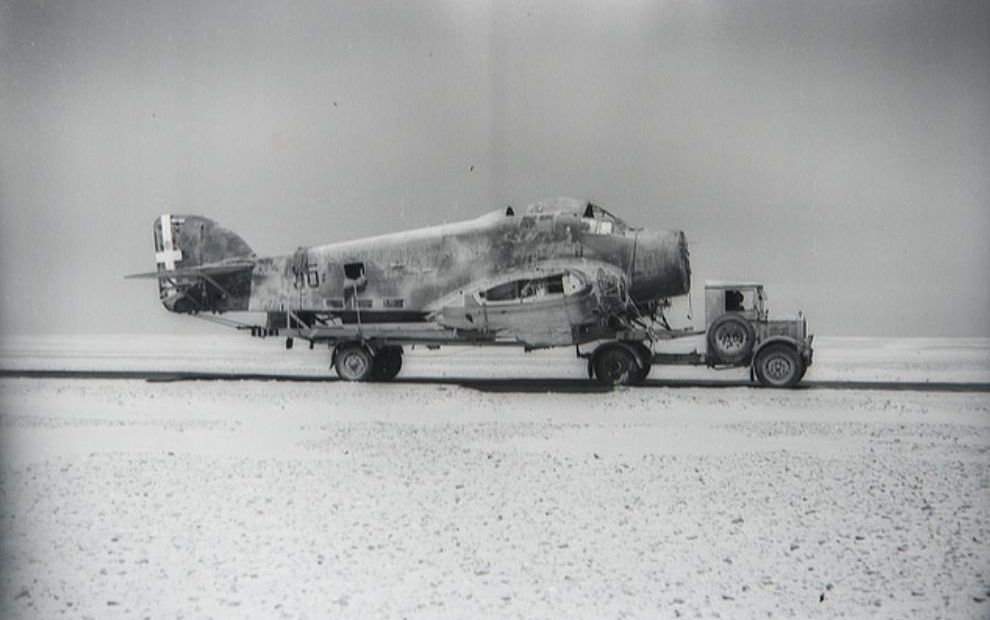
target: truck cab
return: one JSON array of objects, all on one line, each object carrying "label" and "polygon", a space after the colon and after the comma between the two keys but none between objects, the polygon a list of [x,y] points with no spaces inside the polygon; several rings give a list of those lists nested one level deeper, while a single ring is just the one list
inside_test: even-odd
[{"label": "truck cab", "polygon": [[799,382],[812,362],[812,336],[808,334],[806,319],[801,312],[795,317],[770,318],[763,284],[753,282],[712,281],[705,284],[706,364],[712,367],[733,367],[750,365],[753,376],[762,384],[779,387],[789,387]]}]

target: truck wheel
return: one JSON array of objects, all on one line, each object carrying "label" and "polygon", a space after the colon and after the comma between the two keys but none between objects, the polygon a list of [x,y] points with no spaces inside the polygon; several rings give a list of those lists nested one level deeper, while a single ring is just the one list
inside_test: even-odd
[{"label": "truck wheel", "polygon": [[372,368],[372,378],[376,380],[390,380],[396,377],[400,372],[402,365],[402,350],[401,346],[386,346],[379,350],[374,357]]},{"label": "truck wheel", "polygon": [[639,368],[634,353],[622,345],[615,344],[603,346],[596,351],[593,358],[593,362],[596,378],[599,383],[606,386],[625,385],[632,383]]},{"label": "truck wheel", "polygon": [[799,382],[804,372],[804,364],[794,347],[784,344],[771,344],[760,350],[754,363],[754,368],[757,379],[763,386],[778,387],[792,387]]},{"label": "truck wheel", "polygon": [[363,345],[356,343],[341,345],[335,352],[335,358],[334,365],[338,375],[342,379],[349,381],[364,381],[370,378],[372,374],[374,360],[370,352]]},{"label": "truck wheel", "polygon": [[738,364],[748,359],[753,349],[755,342],[755,335],[752,325],[739,315],[727,314],[716,320],[710,328],[707,339],[709,351],[715,363],[730,364]]}]

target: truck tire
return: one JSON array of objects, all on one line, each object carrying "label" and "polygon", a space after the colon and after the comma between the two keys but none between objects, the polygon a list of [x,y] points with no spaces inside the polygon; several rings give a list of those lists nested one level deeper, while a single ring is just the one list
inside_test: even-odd
[{"label": "truck tire", "polygon": [[742,317],[734,314],[726,314],[714,321],[708,332],[707,340],[709,353],[714,363],[734,365],[742,363],[749,359],[755,344],[755,333],[751,324]]},{"label": "truck tire", "polygon": [[757,353],[753,366],[757,378],[761,385],[772,387],[792,387],[800,381],[804,373],[804,365],[801,358],[793,346],[782,344],[769,344]]},{"label": "truck tire", "polygon": [[349,343],[337,347],[335,353],[334,366],[340,379],[350,381],[364,381],[369,379],[372,375],[374,359],[369,350],[359,343]]},{"label": "truck tire", "polygon": [[400,372],[402,365],[402,346],[390,345],[382,348],[375,354],[372,366],[372,378],[375,380],[390,380],[396,377]]},{"label": "truck tire", "polygon": [[595,351],[592,362],[598,383],[605,386],[628,385],[634,381],[636,374],[639,370],[635,354],[628,348],[619,344],[607,344]]}]

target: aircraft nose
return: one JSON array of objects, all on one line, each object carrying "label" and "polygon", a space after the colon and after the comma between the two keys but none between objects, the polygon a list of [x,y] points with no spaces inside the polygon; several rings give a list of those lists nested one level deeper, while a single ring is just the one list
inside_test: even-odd
[{"label": "aircraft nose", "polygon": [[683,295],[690,291],[690,268],[686,235],[681,231],[644,231],[638,233],[633,264],[631,295],[637,302]]}]

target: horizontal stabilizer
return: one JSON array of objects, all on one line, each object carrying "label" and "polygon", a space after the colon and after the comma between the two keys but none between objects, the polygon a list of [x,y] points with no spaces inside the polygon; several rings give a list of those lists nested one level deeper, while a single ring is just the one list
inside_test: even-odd
[{"label": "horizontal stabilizer", "polygon": [[128,275],[124,278],[179,279],[186,278],[196,278],[231,273],[254,267],[254,260],[241,260],[201,265],[197,266]]}]

